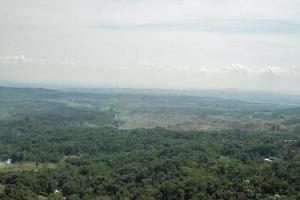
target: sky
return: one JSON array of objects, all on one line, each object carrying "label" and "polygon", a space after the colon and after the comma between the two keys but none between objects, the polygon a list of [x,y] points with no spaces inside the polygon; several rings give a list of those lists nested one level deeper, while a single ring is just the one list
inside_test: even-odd
[{"label": "sky", "polygon": [[57,85],[65,87],[115,87],[183,89],[245,89],[287,91],[300,91],[300,0],[294,0],[25,0],[0,0],[0,83],[7,82]]}]

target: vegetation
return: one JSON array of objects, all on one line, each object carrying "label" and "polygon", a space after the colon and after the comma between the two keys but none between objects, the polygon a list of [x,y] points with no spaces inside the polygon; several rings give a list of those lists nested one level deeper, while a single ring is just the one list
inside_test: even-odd
[{"label": "vegetation", "polygon": [[[260,199],[299,199],[300,193],[300,132],[299,119],[295,113],[298,109],[292,109],[287,105],[260,104],[218,99],[210,100],[192,97],[157,96],[80,93],[25,89],[0,88],[2,117],[0,121],[0,189],[0,199],[110,199]],[[121,112],[151,113],[155,116],[173,113],[179,116],[185,116],[185,120],[191,120],[192,114],[212,125],[226,121],[215,129],[189,129],[176,128],[182,118],[177,119],[175,126],[165,127],[130,129],[123,129],[122,124],[127,123],[116,117]],[[259,125],[255,128],[250,128],[244,125],[248,120]],[[203,102],[208,105],[202,109]],[[236,124],[228,126],[229,122]],[[12,163],[6,162],[10,158]]]}]

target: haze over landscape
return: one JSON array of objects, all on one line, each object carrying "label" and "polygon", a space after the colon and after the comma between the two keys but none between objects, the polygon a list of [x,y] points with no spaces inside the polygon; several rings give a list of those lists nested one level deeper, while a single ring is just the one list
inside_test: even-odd
[{"label": "haze over landscape", "polygon": [[300,200],[300,14],[300,0],[0,0],[0,200],[7,200]]},{"label": "haze over landscape", "polygon": [[122,87],[145,88],[194,89],[224,89],[228,88],[300,92],[300,62],[299,58],[300,32],[300,2],[296,0],[227,0],[223,1],[209,0],[166,0],[162,1],[148,0],[137,1],[133,0],[110,1],[100,0],[39,0],[28,0],[24,1],[14,0],[1,0],[0,7],[0,78],[2,84],[42,84],[69,87]]}]

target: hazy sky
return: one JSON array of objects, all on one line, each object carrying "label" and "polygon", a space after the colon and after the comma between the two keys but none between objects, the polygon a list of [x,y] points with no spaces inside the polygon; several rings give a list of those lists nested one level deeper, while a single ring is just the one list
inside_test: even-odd
[{"label": "hazy sky", "polygon": [[193,89],[212,88],[267,89],[277,90],[300,91],[300,0],[294,0],[25,0],[0,0],[0,81],[53,84],[69,86],[118,87],[137,87]]}]

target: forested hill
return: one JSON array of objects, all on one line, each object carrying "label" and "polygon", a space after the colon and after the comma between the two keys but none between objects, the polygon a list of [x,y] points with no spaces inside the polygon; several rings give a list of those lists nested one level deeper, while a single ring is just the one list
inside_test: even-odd
[{"label": "forested hill", "polygon": [[[167,95],[158,95],[163,91],[143,91],[137,90],[134,95],[132,90],[127,94],[127,90],[102,89],[96,92],[91,92],[95,90],[88,90],[84,92],[76,91],[64,91],[44,89],[0,87],[0,118],[4,119],[22,117],[32,117],[51,121],[51,117],[57,119],[55,121],[89,125],[91,126],[108,125],[120,128],[130,129],[135,128],[153,128],[157,126],[169,128],[186,130],[188,129],[199,130],[215,128],[230,128],[238,126],[252,128],[250,127],[267,128],[274,125],[284,126],[284,122],[300,115],[299,106],[284,104],[284,101],[280,104],[263,103],[242,101],[233,99],[225,99],[213,97],[188,96],[186,95],[180,96],[171,93]],[[262,119],[258,124],[257,119]]]},{"label": "forested hill", "polygon": [[6,200],[65,199],[71,200],[110,199],[160,199],[164,200],[179,199],[222,199],[226,200],[257,199],[285,199],[289,200],[300,199],[300,127],[299,108],[290,105],[257,103],[211,97],[175,96],[169,95],[131,94],[67,92],[54,90],[23,88],[0,88],[0,199]]}]

